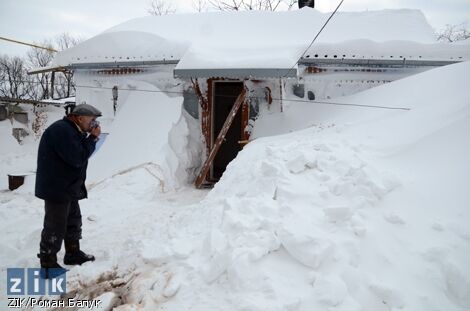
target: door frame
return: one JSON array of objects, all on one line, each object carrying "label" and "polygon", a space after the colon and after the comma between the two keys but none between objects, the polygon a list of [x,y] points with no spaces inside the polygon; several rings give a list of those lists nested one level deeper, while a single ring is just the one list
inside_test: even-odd
[{"label": "door frame", "polygon": [[[214,134],[215,125],[214,127],[215,110],[215,83],[234,83],[238,82],[242,84],[242,87],[246,87],[245,86],[244,80],[234,79],[225,79],[221,78],[219,79],[210,79],[210,93],[210,107],[209,111],[210,117],[210,146],[209,151],[213,148],[216,136]],[[245,129],[248,124],[249,112],[249,106],[247,100],[245,99],[240,111],[241,115],[241,132],[239,137],[243,140],[248,139]],[[213,171],[213,163],[211,163],[208,178],[211,181],[218,181],[218,179],[214,178]]]}]

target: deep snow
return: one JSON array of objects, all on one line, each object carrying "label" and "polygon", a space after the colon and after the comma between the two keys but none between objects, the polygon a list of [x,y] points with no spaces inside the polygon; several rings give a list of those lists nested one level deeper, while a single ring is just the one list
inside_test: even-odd
[{"label": "deep snow", "polygon": [[[162,189],[159,168],[168,165],[167,158],[154,156],[157,150],[139,149],[151,162],[108,178],[91,188],[89,200],[81,201],[84,224],[83,248],[95,254],[98,261],[79,267],[72,267],[68,275],[68,290],[82,297],[99,298],[120,306],[116,310],[383,310],[468,310],[470,306],[470,232],[468,224],[470,217],[470,162],[470,98],[466,78],[470,69],[470,61],[432,70],[346,97],[336,98],[336,102],[411,108],[409,111],[338,106],[284,101],[284,112],[264,111],[253,127],[254,138],[228,167],[222,178],[212,191],[199,191],[188,185],[173,189]],[[0,260],[3,276],[7,267],[30,267],[38,265],[36,257],[42,219],[42,202],[32,196],[30,183],[14,192],[2,191],[0,215],[2,231]],[[34,168],[35,141],[31,141],[6,154],[2,148],[2,173],[15,168],[14,157],[23,158]],[[188,141],[191,124],[180,121],[173,128],[169,142]],[[124,125],[139,122],[132,113],[119,115]],[[186,152],[182,145],[173,147],[173,161]],[[110,165],[120,157],[131,157],[128,153],[115,152],[109,161]],[[5,302],[5,282],[0,283],[0,299]],[[152,132],[143,132],[141,142],[153,136]],[[2,143],[9,136],[2,130]],[[123,130],[115,135],[127,135]]]},{"label": "deep snow", "polygon": [[[58,53],[54,60],[54,66],[66,66],[71,64],[158,61],[168,61],[181,60],[176,67],[180,69],[213,68],[290,68],[294,65],[330,15],[310,8],[305,8],[298,10],[279,12],[254,11],[242,12],[209,12],[193,14],[173,14],[161,16],[149,16],[130,20],[111,28],[100,34],[74,47]],[[331,53],[324,57],[323,50],[333,50],[343,58],[390,58],[425,59],[429,56],[433,59],[457,60],[461,57],[468,60],[469,52],[460,46],[436,43],[433,30],[420,10],[401,9],[390,10],[355,12],[338,12],[306,54],[311,55],[320,52],[322,58],[337,58]],[[358,50],[358,39],[370,41],[366,47]],[[390,48],[391,43],[400,49]],[[401,40],[399,44],[391,42]]]}]

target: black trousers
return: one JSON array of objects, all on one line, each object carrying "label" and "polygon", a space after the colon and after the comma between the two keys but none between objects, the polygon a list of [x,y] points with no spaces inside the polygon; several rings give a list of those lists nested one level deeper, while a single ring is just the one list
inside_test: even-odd
[{"label": "black trousers", "polygon": [[82,217],[78,201],[74,201],[62,203],[53,202],[49,201],[45,201],[45,212],[43,229],[41,234],[40,249],[40,254],[56,254],[60,250],[63,240],[77,240],[81,239]]}]

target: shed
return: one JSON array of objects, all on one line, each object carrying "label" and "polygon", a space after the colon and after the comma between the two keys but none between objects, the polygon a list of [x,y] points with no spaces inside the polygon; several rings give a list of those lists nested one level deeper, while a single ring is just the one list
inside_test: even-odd
[{"label": "shed", "polygon": [[[185,107],[199,122],[205,151],[204,162],[196,179],[196,187],[211,185],[221,177],[227,165],[250,139],[250,129],[261,107],[282,112],[285,93],[289,91],[306,100],[326,99],[349,94],[435,67],[470,59],[469,46],[435,43],[433,30],[419,10],[392,10],[337,13],[313,45],[309,47],[311,41],[330,15],[306,7],[299,10],[280,12],[250,11],[246,12],[221,12],[143,17],[120,24],[70,49],[59,53],[54,61],[54,67],[73,71],[77,88],[77,103],[88,102],[99,105],[105,116],[111,119],[116,108],[110,101],[103,103],[95,102],[99,92],[119,91],[119,98],[128,91],[132,81],[147,81],[165,92],[185,97]],[[190,107],[194,97],[198,98],[198,108]]]}]

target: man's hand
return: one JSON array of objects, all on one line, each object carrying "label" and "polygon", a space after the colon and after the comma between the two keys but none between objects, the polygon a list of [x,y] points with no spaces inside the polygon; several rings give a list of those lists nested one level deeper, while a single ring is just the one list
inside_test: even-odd
[{"label": "man's hand", "polygon": [[101,133],[101,128],[102,127],[98,126],[94,128],[90,131],[90,134],[96,137],[100,137],[99,136]]}]

